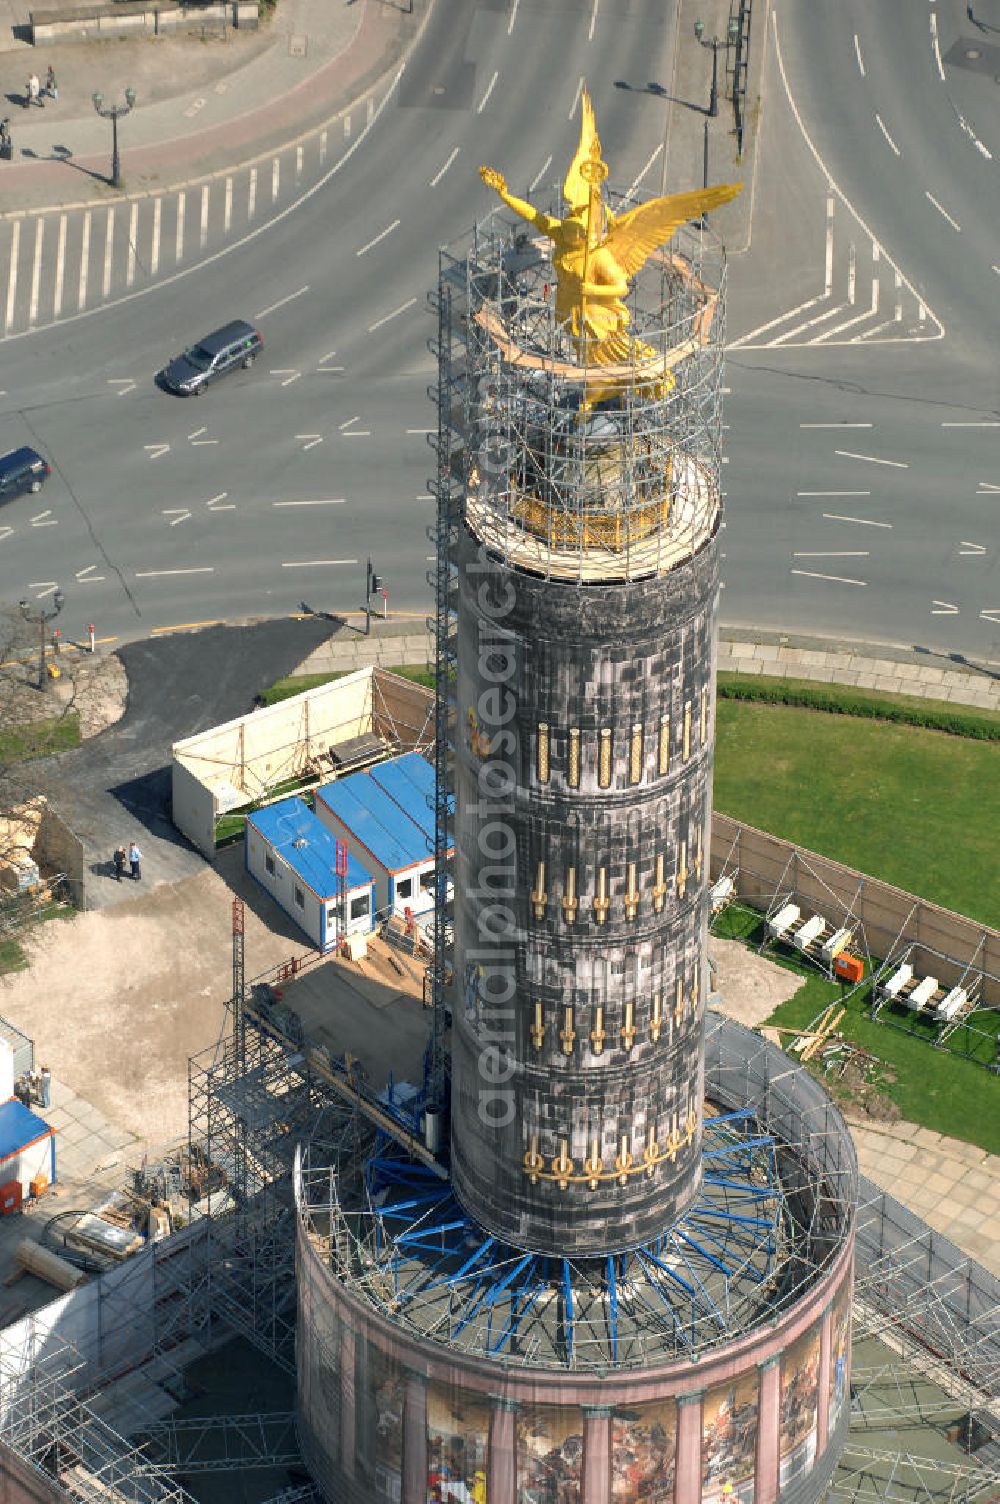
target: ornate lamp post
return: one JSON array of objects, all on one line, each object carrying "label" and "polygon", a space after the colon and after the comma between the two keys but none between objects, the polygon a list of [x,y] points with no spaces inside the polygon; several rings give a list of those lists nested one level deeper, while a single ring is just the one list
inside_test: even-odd
[{"label": "ornate lamp post", "polygon": [[[712,80],[708,115],[713,118],[718,116],[717,59],[717,50],[721,40],[714,36],[710,39],[705,38],[704,33],[705,29],[703,21],[699,19],[694,22],[695,36],[701,45],[712,49]],[[738,40],[739,24],[735,17],[731,17],[728,24],[726,42],[727,48]]]},{"label": "ornate lamp post", "polygon": [[62,590],[58,589],[54,592],[52,609],[48,611],[41,607],[38,612],[33,613],[27,600],[20,600],[19,608],[24,619],[29,625],[38,625],[40,634],[39,643],[39,672],[38,689],[44,692],[48,686],[45,663],[45,647],[46,625],[56,617],[62,610],[65,598]]},{"label": "ornate lamp post", "polygon": [[112,120],[113,141],[111,175],[109,182],[113,188],[120,190],[122,186],[118,140],[118,120],[129,114],[135,106],[137,96],[134,88],[128,87],[124,90],[125,98],[124,104],[105,105],[103,94],[99,91],[93,92],[92,101],[96,111],[101,117]]}]

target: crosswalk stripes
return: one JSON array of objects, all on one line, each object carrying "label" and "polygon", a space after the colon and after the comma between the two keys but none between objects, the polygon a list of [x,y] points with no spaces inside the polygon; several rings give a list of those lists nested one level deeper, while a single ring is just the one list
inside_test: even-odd
[{"label": "crosswalk stripes", "polygon": [[[90,208],[46,211],[0,219],[0,338],[21,334],[83,313],[187,267],[242,234],[293,198],[313,176],[328,169],[329,132],[326,128],[307,140],[290,146],[271,157],[187,188]],[[349,116],[344,117],[346,136],[350,134]]]},{"label": "crosswalk stripes", "polygon": [[943,326],[876,240],[871,239],[849,212],[842,227],[836,224],[836,204],[833,195],[827,195],[825,218],[825,256],[823,290],[730,341],[729,349],[791,348],[845,344],[870,344],[885,341],[937,339],[943,335]]}]

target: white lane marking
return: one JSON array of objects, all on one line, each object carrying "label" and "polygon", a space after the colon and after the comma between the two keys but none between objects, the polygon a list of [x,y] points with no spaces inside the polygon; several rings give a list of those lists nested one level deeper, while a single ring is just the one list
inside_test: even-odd
[{"label": "white lane marking", "polygon": [[195,440],[207,432],[207,425],[202,425],[201,427],[188,434],[189,441]]},{"label": "white lane marking", "polygon": [[28,587],[34,589],[40,587],[35,598],[40,600],[54,593],[58,588],[57,582],[34,582]]},{"label": "white lane marking", "polygon": [[853,243],[849,245],[848,258],[848,305],[852,307],[856,304],[856,248]]},{"label": "white lane marking", "polygon": [[909,468],[909,463],[890,460],[847,451],[835,450],[834,453],[839,456],[896,468]]},{"label": "white lane marking", "polygon": [[371,436],[371,430],[356,429],[352,429],[343,433],[342,438],[349,439],[356,437],[366,437]]},{"label": "white lane marking", "polygon": [[865,69],[858,35],[855,33],[853,38],[858,66],[862,77],[865,77]]},{"label": "white lane marking", "polygon": [[195,439],[191,441],[194,448],[195,447],[205,445],[217,445],[220,441],[214,438],[210,438],[208,439]]},{"label": "white lane marking", "polygon": [[204,184],[201,192],[200,211],[199,244],[202,249],[207,242],[210,193],[210,185]]},{"label": "white lane marking", "polygon": [[535,177],[529,185],[529,191],[534,191],[552,162],[552,155],[550,154]]},{"label": "white lane marking", "polygon": [[844,514],[834,514],[822,513],[823,519],[832,520],[892,530],[893,524]]},{"label": "white lane marking", "polygon": [[874,119],[891,149],[897,157],[901,155],[900,149],[896,144],[891,136],[880,115],[876,112]]},{"label": "white lane marking", "polygon": [[65,256],[68,216],[64,214],[60,217],[57,245],[57,253],[53,299],[53,319],[58,320],[61,311],[64,287]]},{"label": "white lane marking", "polygon": [[819,579],[831,582],[848,584],[854,586],[866,586],[868,582],[850,577],[842,577],[806,570],[791,568],[790,574]]},{"label": "white lane marking", "polygon": [[356,565],[359,561],[355,558],[349,559],[314,559],[303,561],[290,561],[281,563],[282,568],[322,567],[340,565]]},{"label": "white lane marking", "polygon": [[344,139],[349,140],[351,136],[351,117],[349,114],[344,117]]},{"label": "white lane marking", "polygon": [[959,614],[959,608],[957,605],[938,600],[934,600],[932,604],[931,614]]},{"label": "white lane marking", "polygon": [[825,275],[825,295],[830,296],[833,284],[833,225],[835,202],[833,195],[828,193],[826,203]]},{"label": "white lane marking", "polygon": [[36,514],[29,519],[33,526],[37,525],[47,518],[51,517],[52,509],[50,508],[38,514]]},{"label": "white lane marking", "polygon": [[333,505],[345,505],[345,498],[333,498],[331,499],[314,499],[278,501],[271,503],[274,508],[301,507],[315,507]]},{"label": "white lane marking", "polygon": [[945,74],[942,62],[937,29],[937,17],[935,12],[931,11],[929,19],[932,48],[940,80],[945,81]]},{"label": "white lane marking", "polygon": [[1000,493],[1000,485],[984,481],[979,481],[976,494],[987,494]]},{"label": "white lane marking", "polygon": [[980,617],[995,625],[1000,625],[1000,608],[990,608],[980,611]]},{"label": "white lane marking", "polygon": [[257,187],[257,167],[252,167],[249,172],[248,185],[247,215],[248,221],[252,220],[255,210]]},{"label": "white lane marking", "polygon": [[870,490],[805,490],[795,492],[798,497],[819,497],[823,498],[838,497],[866,497],[871,495]]},{"label": "white lane marking", "polygon": [[300,179],[303,171],[304,163],[304,148],[300,145],[296,147],[296,178]]},{"label": "white lane marking", "polygon": [[150,459],[154,460],[169,452],[171,447],[169,443],[147,444],[143,447],[148,454]]},{"label": "white lane marking", "polygon": [[977,544],[968,540],[960,540],[959,556],[982,556],[986,554],[987,550],[985,545]]},{"label": "white lane marking", "polygon": [[836,422],[808,422],[799,424],[800,429],[831,429],[846,428],[871,429],[874,425],[870,422],[838,421]]},{"label": "white lane marking", "polygon": [[460,152],[460,147],[456,146],[452,151],[444,164],[430,181],[428,186],[435,187],[439,183]]},{"label": "white lane marking", "polygon": [[960,113],[956,111],[958,122],[964,133],[968,136],[979,153],[988,161],[993,161],[993,154],[976,135],[974,130]]},{"label": "white lane marking", "polygon": [[391,320],[403,313],[416,304],[418,298],[412,297],[406,302],[378,320],[368,327],[368,333],[374,332]]},{"label": "white lane marking", "polygon": [[741,347],[751,340],[818,304],[823,299],[819,296],[815,296],[790,311],[784,312],[762,325],[754,329],[730,344],[729,349],[736,349]]},{"label": "white lane marking", "polygon": [[300,440],[304,439],[309,441],[302,445],[303,452],[317,446],[323,442],[323,438],[320,434],[307,433],[303,434],[296,434],[295,437]]},{"label": "white lane marking", "polygon": [[91,232],[91,211],[87,210],[84,214],[81,235],[81,258],[78,289],[78,311],[82,311],[86,304]]},{"label": "white lane marking", "polygon": [[200,566],[196,567],[168,569],[164,570],[136,571],[135,578],[149,578],[165,576],[179,576],[209,573],[214,573],[214,567],[208,566]]},{"label": "white lane marking", "polygon": [[126,253],[126,286],[131,287],[134,282],[137,257],[138,209],[138,201],[133,201],[130,211],[127,248]]},{"label": "white lane marking", "polygon": [[489,83],[477,107],[477,114],[481,114],[485,108],[488,101],[496,84],[499,72],[495,70]]},{"label": "white lane marking", "polygon": [[326,160],[328,141],[328,131],[325,129],[321,131],[319,141],[319,164],[322,168]]},{"label": "white lane marking", "polygon": [[592,41],[594,38],[599,6],[599,0],[593,0],[593,5],[588,32],[588,41]]},{"label": "white lane marking", "polygon": [[952,421],[942,421],[941,426],[949,428],[993,428],[1000,427],[1000,420],[978,420],[960,421],[954,420]]},{"label": "white lane marking", "polygon": [[793,551],[792,558],[837,558],[866,557],[870,556],[870,550],[842,551],[829,551]]},{"label": "white lane marking", "polygon": [[634,195],[640,183],[655,163],[663,150],[663,143],[661,142],[656,147],[646,163],[630,186],[625,195],[625,199],[631,199]]},{"label": "white lane marking", "polygon": [[[320,358],[319,365],[322,366],[328,361],[333,359],[337,352],[336,350],[332,350]],[[339,369],[343,369],[341,366]]]},{"label": "white lane marking", "polygon": [[305,293],[310,289],[308,284],[293,293],[288,295],[260,311],[253,316],[255,320],[260,320],[284,306]]},{"label": "white lane marking", "polygon": [[92,572],[98,567],[93,564],[77,572],[75,577],[78,583],[85,584],[103,582],[106,577],[102,575],[97,575]]},{"label": "white lane marking", "polygon": [[357,258],[366,254],[370,250],[377,245],[398,227],[401,221],[398,218],[389,225],[371,240],[355,252]]},{"label": "white lane marking", "polygon": [[21,221],[15,219],[12,225],[5,322],[6,328],[9,332],[13,323],[16,297]]},{"label": "white lane marking", "polygon": [[107,378],[107,384],[117,386],[121,388],[115,395],[120,397],[123,396],[134,390],[136,386],[136,382],[129,378]]},{"label": "white lane marking", "polygon": [[374,117],[374,111],[375,109],[373,96],[369,96],[366,103],[367,105],[367,124],[370,126]]},{"label": "white lane marking", "polygon": [[109,296],[111,284],[115,221],[116,216],[114,207],[109,207],[106,214],[105,248],[102,285],[102,295],[105,299]]},{"label": "white lane marking", "polygon": [[225,502],[229,492],[224,491],[212,497],[206,502],[206,506],[211,510],[225,510],[234,509],[235,504],[230,504],[224,507],[220,504]]},{"label": "white lane marking", "polygon": [[360,421],[360,415],[355,415],[338,426],[341,432],[349,428],[356,423]]},{"label": "white lane marking", "polygon": [[0,526],[0,542],[5,541],[9,536],[13,535],[14,531],[12,527],[4,525],[5,526]]},{"label": "white lane marking", "polygon": [[192,514],[190,510],[185,508],[172,508],[168,509],[161,509],[164,516],[172,518],[168,524],[172,527],[190,518]]},{"label": "white lane marking", "polygon": [[231,176],[227,176],[225,181],[224,198],[224,233],[228,234],[231,226],[233,193],[233,181]]},{"label": "white lane marking", "polygon": [[571,107],[567,119],[572,120],[576,112],[577,107],[585,81],[584,76],[580,76]]},{"label": "white lane marking", "polygon": [[[839,198],[865,234],[873,241],[873,260],[877,259],[875,239],[868,226],[831,175],[807,130],[789,84],[781,50],[776,9],[772,8],[771,13],[772,30],[775,46],[775,56],[784,92],[801,136],[827,182],[828,186]],[[928,309],[931,319],[936,327],[936,333],[919,336],[922,340],[944,338],[945,331],[941,321]],[[906,289],[917,298],[917,294],[909,281],[905,281]],[[738,343],[746,345],[746,337]],[[905,338],[913,339],[912,335]]]},{"label": "white lane marking", "polygon": [[158,197],[154,201],[153,209],[152,232],[150,260],[150,276],[156,276],[158,271],[160,251],[162,211],[162,199]]},{"label": "white lane marking", "polygon": [[275,202],[278,196],[280,184],[280,158],[274,157],[272,164],[272,176],[271,189],[272,203]]},{"label": "white lane marking", "polygon": [[42,248],[46,220],[40,215],[36,220],[36,228],[33,255],[31,289],[30,287],[28,322],[33,325],[37,318],[40,286]]},{"label": "white lane marking", "polygon": [[186,209],[186,193],[182,191],[177,198],[175,245],[175,261],[179,263],[183,256]]},{"label": "white lane marking", "polygon": [[436,428],[407,428],[404,432],[408,435],[425,435],[438,433]]},{"label": "white lane marking", "polygon": [[928,200],[957,232],[961,233],[961,227],[953,217],[949,214],[935,197],[931,194],[929,190],[925,190],[925,195]]},{"label": "white lane marking", "polygon": [[508,24],[507,33],[509,37],[512,33],[516,19],[519,4],[519,0],[513,0],[512,8]]}]

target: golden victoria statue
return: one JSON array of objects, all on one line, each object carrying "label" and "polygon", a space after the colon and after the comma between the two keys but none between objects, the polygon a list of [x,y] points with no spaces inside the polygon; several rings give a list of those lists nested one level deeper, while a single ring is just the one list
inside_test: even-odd
[{"label": "golden victoria statue", "polygon": [[616,217],[603,202],[602,186],[609,172],[603,161],[590,94],[584,89],[581,96],[581,129],[579,145],[565,177],[562,191],[570,212],[562,219],[545,213],[508,192],[503,174],[485,166],[480,168],[482,178],[512,210],[553,242],[553,263],[557,279],[556,316],[580,342],[580,361],[585,365],[608,365],[638,360],[641,365],[657,359],[657,352],[627,334],[630,315],[624,301],[631,281],[655,250],[665,245],[682,224],[730,200],[740,191],[742,184],[725,185],[654,199]]}]

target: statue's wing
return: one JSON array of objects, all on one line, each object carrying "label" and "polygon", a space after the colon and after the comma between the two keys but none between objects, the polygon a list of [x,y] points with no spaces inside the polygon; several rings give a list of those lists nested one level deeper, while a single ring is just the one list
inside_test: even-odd
[{"label": "statue's wing", "polygon": [[580,99],[581,125],[579,144],[567,171],[563,185],[563,196],[572,209],[585,205],[589,199],[590,185],[584,181],[580,171],[581,164],[591,157],[595,140],[600,154],[600,147],[592,102],[588,90],[583,88]]},{"label": "statue's wing", "polygon": [[741,190],[743,184],[730,184],[673,195],[649,201],[614,220],[605,244],[628,276],[633,276],[640,270],[653,251],[667,243],[681,225],[730,200]]}]

